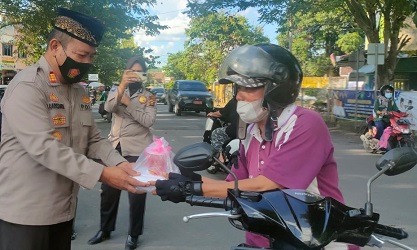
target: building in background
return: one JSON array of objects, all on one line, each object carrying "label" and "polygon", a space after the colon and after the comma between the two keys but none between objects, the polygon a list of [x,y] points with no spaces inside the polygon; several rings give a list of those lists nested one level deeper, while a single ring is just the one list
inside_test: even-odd
[{"label": "building in background", "polygon": [[[17,73],[19,71],[25,68],[24,59],[26,59],[26,54],[20,53],[18,48],[15,44],[15,39],[17,35],[17,30],[12,26],[8,26],[0,29],[0,85],[7,85],[13,78]],[[3,20],[4,16],[0,16],[0,21]]]}]

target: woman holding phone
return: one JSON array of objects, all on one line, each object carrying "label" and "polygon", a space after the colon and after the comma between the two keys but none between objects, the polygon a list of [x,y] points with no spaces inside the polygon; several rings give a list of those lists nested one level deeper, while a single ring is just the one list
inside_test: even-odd
[{"label": "woman holding phone", "polygon": [[[154,140],[150,128],[154,123],[156,116],[156,98],[154,94],[145,89],[146,73],[147,70],[144,58],[137,56],[131,58],[128,62],[119,86],[113,86],[110,91],[104,107],[107,112],[113,113],[112,127],[109,135],[109,139],[115,149],[118,150],[125,159],[130,162],[135,162],[146,147]],[[110,233],[115,230],[116,219],[121,191],[102,183],[100,218],[100,229],[95,236],[89,240],[88,244],[96,244],[110,238]],[[129,193],[130,217],[129,230],[127,239],[125,249],[136,249],[139,237],[143,231],[146,194],[133,194]]]}]

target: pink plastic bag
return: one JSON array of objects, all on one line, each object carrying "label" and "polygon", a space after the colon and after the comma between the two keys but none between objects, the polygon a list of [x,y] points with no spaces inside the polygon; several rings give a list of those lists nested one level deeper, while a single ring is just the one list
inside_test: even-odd
[{"label": "pink plastic bag", "polygon": [[[133,169],[142,174],[139,176],[135,176],[136,179],[143,182],[154,181],[160,179],[165,179],[164,175],[170,172],[180,173],[179,169],[173,162],[174,154],[171,150],[171,148],[168,143],[163,137],[159,138],[154,137],[154,141],[146,148],[136,162]],[[154,187],[137,187],[138,190],[146,191],[150,191],[156,188]]]}]

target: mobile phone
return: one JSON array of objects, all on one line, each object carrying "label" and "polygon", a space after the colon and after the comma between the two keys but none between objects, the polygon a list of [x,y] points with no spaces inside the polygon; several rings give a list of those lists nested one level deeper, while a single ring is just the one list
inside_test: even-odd
[{"label": "mobile phone", "polygon": [[142,82],[146,82],[147,80],[147,73],[143,72],[139,72],[133,71],[133,73],[137,75],[138,79],[142,81]]}]

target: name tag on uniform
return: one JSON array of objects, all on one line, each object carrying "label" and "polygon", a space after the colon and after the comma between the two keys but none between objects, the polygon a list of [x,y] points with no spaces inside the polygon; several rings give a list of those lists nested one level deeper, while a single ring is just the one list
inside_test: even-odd
[{"label": "name tag on uniform", "polygon": [[60,103],[49,103],[47,105],[49,110],[50,109],[65,109],[65,108],[64,104]]}]

